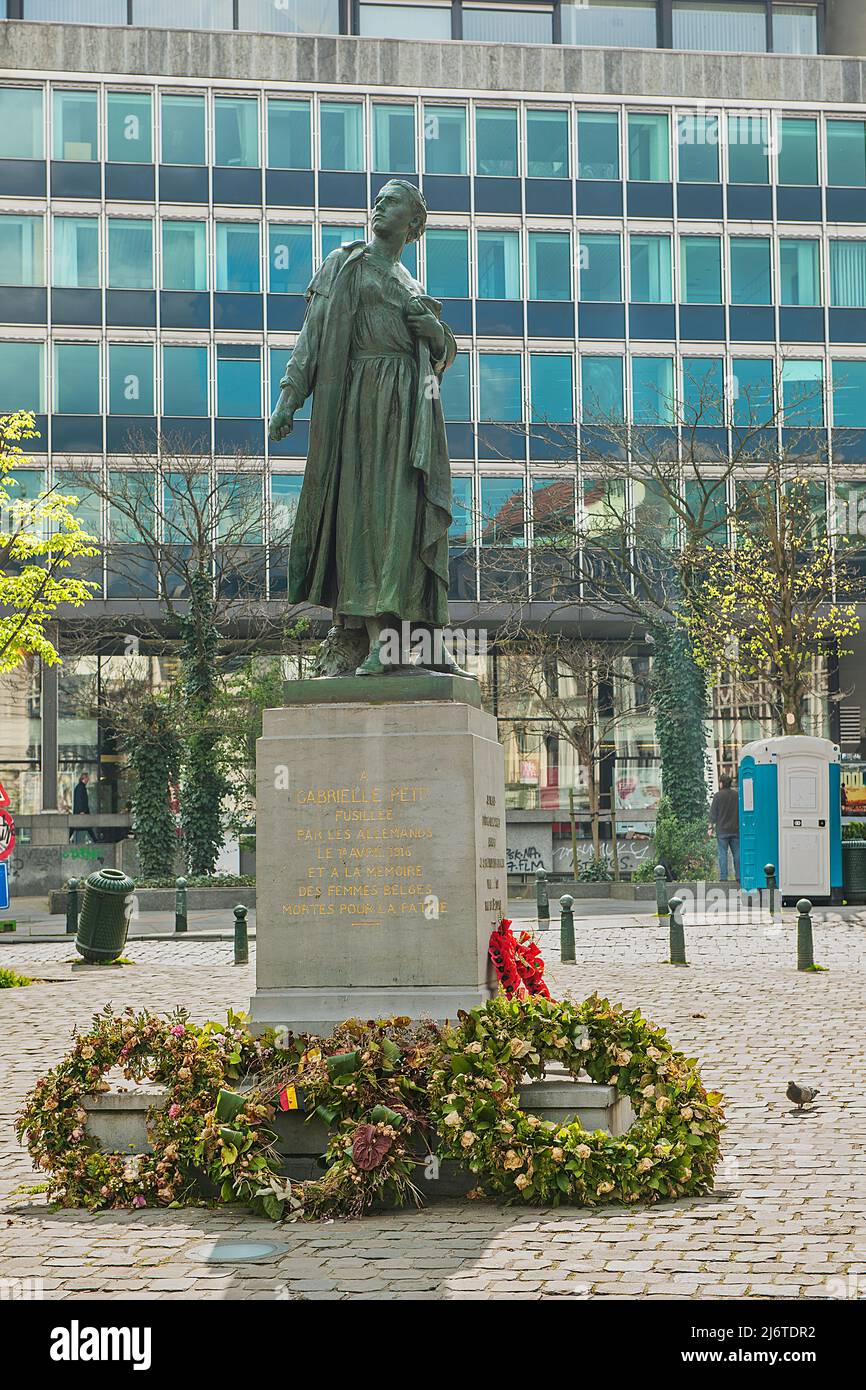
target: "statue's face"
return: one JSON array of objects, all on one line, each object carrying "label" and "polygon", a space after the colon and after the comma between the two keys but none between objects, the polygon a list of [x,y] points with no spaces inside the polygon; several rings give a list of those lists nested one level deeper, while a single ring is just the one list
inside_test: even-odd
[{"label": "statue's face", "polygon": [[415,206],[410,193],[397,183],[389,182],[383,186],[375,200],[371,223],[374,233],[387,239],[401,234],[405,237],[412,223],[415,211]]}]

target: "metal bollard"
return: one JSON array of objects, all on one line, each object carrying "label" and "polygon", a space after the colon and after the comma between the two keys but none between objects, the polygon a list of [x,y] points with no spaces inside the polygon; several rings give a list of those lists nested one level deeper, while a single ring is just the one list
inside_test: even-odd
[{"label": "metal bollard", "polygon": [[66,924],[66,934],[76,935],[78,928],[79,902],[79,890],[80,880],[76,878],[69,878],[67,885]]},{"label": "metal bollard", "polygon": [[573,897],[567,894],[560,897],[560,945],[561,951],[560,958],[563,963],[572,963],[576,962],[573,908]]},{"label": "metal bollard", "polygon": [[549,905],[549,894],[545,871],[541,870],[536,873],[536,895],[538,930],[548,930],[550,914]]},{"label": "metal bollard", "polygon": [[667,874],[663,865],[657,865],[654,869],[655,884],[656,888],[657,916],[661,919],[667,919],[670,914],[670,909],[667,886]]},{"label": "metal bollard", "polygon": [[682,910],[684,899],[676,896],[670,899],[669,948],[670,952],[669,963],[675,965],[687,966],[684,935],[684,925],[682,919]]},{"label": "metal bollard", "polygon": [[176,880],[175,915],[175,933],[186,933],[188,929],[187,906],[187,880],[179,876]]},{"label": "metal bollard", "polygon": [[769,906],[769,913],[771,917],[775,915],[775,898],[777,886],[776,879],[776,866],[771,863],[767,863],[764,868]]},{"label": "metal bollard", "polygon": [[798,960],[797,967],[799,971],[813,970],[814,966],[812,923],[811,915],[812,907],[811,901],[804,898],[797,902],[798,919],[797,924],[797,954]]},{"label": "metal bollard", "polygon": [[246,923],[247,907],[239,903],[233,910],[235,919],[234,928],[234,965],[248,964],[249,959],[247,921]]}]

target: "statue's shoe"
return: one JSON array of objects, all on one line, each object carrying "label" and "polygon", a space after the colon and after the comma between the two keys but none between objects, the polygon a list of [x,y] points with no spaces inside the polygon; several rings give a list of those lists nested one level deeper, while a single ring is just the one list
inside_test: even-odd
[{"label": "statue's shoe", "polygon": [[363,663],[356,668],[355,673],[356,676],[383,676],[388,674],[393,671],[394,667],[386,666],[382,663],[378,650],[373,650],[367,657]]}]

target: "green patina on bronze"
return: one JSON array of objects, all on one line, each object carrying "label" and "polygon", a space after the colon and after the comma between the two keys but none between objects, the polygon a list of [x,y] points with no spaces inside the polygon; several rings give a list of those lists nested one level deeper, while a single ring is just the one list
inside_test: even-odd
[{"label": "green patina on bronze", "polygon": [[290,602],[309,602],[332,608],[338,628],[366,626],[371,652],[363,673],[377,673],[378,630],[394,620],[440,627],[448,623],[448,531],[451,520],[451,476],[438,384],[457,352],[453,333],[439,321],[440,305],[428,297],[398,259],[406,243],[422,235],[427,214],[421,195],[409,184],[395,179],[381,189],[373,210],[371,243],[355,242],[331,252],[309,286],[304,323],[281,385],[281,394],[269,426],[272,440],[289,433],[294,413],[312,392],[313,399],[307,464],[290,549],[288,595]]}]

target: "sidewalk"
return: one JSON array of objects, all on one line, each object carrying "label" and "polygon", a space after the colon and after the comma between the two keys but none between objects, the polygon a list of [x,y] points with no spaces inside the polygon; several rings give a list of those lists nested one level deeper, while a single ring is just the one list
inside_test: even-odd
[{"label": "sidewalk", "polygon": [[[0,915],[16,921],[18,929],[13,933],[0,933],[0,946],[25,939],[65,940],[65,916],[61,914],[49,914],[46,897],[18,897],[13,895],[8,912]],[[229,937],[233,935],[234,917],[231,909],[188,913],[188,933],[203,939]],[[176,937],[174,912],[142,913],[133,918],[128,936],[142,939]],[[256,916],[255,907],[250,907],[247,917],[248,928],[254,935]],[[244,887],[238,887],[236,903],[244,903]]]}]

